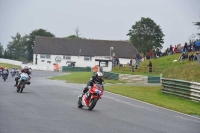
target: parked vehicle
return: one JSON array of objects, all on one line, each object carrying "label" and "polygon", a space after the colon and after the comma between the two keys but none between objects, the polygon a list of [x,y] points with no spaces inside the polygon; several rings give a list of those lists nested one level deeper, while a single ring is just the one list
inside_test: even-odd
[{"label": "parked vehicle", "polygon": [[92,110],[95,106],[98,100],[102,98],[101,97],[103,94],[104,88],[103,90],[103,85],[101,84],[94,84],[92,88],[91,89],[90,88],[88,92],[81,96],[80,95],[78,101],[77,106],[80,108],[84,107],[84,106],[88,108],[88,110]]},{"label": "parked vehicle", "polygon": [[29,78],[28,74],[24,73],[21,73],[19,80],[19,84],[18,82],[19,85],[17,87],[17,92],[18,92],[22,93],[24,88],[25,88],[26,83],[27,84],[30,85]]}]

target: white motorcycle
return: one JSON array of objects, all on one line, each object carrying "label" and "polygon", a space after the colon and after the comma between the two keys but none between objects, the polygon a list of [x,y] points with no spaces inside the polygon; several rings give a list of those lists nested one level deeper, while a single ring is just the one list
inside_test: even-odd
[{"label": "white motorcycle", "polygon": [[18,92],[22,93],[24,88],[25,88],[26,83],[27,84],[30,85],[29,78],[28,74],[24,73],[21,73],[19,80],[19,84],[18,82],[19,86],[17,88],[17,92]]}]

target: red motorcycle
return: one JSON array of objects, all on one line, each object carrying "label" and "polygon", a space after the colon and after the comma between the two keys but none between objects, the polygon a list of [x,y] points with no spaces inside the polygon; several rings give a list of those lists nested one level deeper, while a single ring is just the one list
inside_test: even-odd
[{"label": "red motorcycle", "polygon": [[88,110],[92,110],[95,106],[98,100],[102,98],[101,97],[103,94],[104,88],[103,90],[103,85],[101,84],[94,84],[92,88],[89,89],[89,91],[80,97],[79,97],[77,105],[80,109],[81,108],[84,106],[88,108]]}]

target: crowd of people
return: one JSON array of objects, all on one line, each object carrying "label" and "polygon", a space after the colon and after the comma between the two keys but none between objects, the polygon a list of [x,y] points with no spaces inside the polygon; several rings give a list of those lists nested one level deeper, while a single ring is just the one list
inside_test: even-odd
[{"label": "crowd of people", "polygon": [[[172,55],[178,53],[182,53],[178,60],[183,61],[186,59],[188,59],[190,61],[197,60],[199,54],[200,48],[200,40],[197,39],[197,40],[193,42],[191,41],[190,40],[189,45],[186,41],[183,46],[180,44],[174,46],[170,45],[164,52],[161,52],[161,49],[162,48],[153,46],[153,47],[146,56],[144,56],[137,51],[135,56],[136,57],[129,60],[131,61],[126,64],[130,66],[132,71],[135,69],[140,68],[140,65],[141,61],[152,59],[154,59],[159,58],[163,56],[167,56]],[[118,57],[114,57],[113,62],[113,66],[119,66],[121,65]],[[148,66],[149,68],[149,72],[152,72],[152,63],[150,60]],[[196,53],[191,53],[191,55],[188,55],[189,52],[194,52]]]}]

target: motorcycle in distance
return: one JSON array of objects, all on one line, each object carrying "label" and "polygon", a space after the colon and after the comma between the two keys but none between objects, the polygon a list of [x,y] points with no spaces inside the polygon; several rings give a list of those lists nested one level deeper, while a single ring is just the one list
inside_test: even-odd
[{"label": "motorcycle in distance", "polygon": [[16,73],[14,69],[12,69],[11,72],[10,72],[12,77],[14,77]]},{"label": "motorcycle in distance", "polygon": [[5,69],[2,73],[2,78],[5,82],[8,77],[8,73]]},{"label": "motorcycle in distance", "polygon": [[29,68],[29,71],[31,75],[32,73],[32,68]]},{"label": "motorcycle in distance", "polygon": [[19,70],[17,69],[15,70],[16,76],[19,76]]},{"label": "motorcycle in distance", "polygon": [[0,71],[0,76],[2,76],[2,72],[3,73],[1,69]]},{"label": "motorcycle in distance", "polygon": [[101,97],[103,94],[104,89],[102,88],[104,88],[102,84],[94,84],[92,88],[90,88],[88,92],[83,95],[78,97],[79,98],[78,101],[77,106],[80,108],[84,107],[83,106],[88,108],[88,110],[92,110],[95,106],[98,100],[102,98]]},{"label": "motorcycle in distance", "polygon": [[19,86],[17,88],[17,92],[18,92],[22,93],[24,88],[25,88],[26,83],[27,84],[30,85],[29,78],[28,74],[24,73],[21,73],[19,80]]}]

